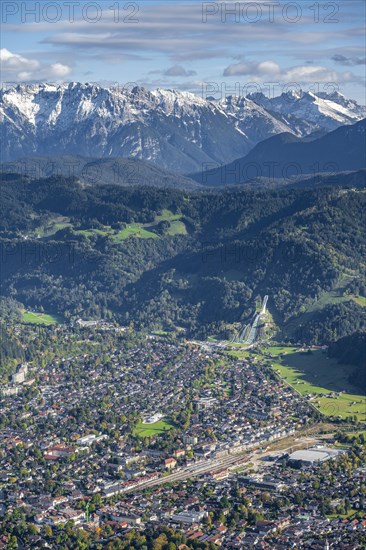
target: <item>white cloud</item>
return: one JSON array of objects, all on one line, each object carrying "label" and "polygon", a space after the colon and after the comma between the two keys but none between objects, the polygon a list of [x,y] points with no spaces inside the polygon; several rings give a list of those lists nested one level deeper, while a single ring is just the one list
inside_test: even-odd
[{"label": "white cloud", "polygon": [[28,59],[18,54],[13,53],[5,48],[0,49],[0,59],[2,70],[16,73],[18,71],[25,69],[30,70],[30,71],[39,69],[40,65],[39,61]]},{"label": "white cloud", "polygon": [[264,76],[277,75],[281,72],[280,68],[278,64],[270,60],[259,62],[253,62],[241,61],[238,63],[229,65],[223,72],[223,76],[235,76],[254,75],[258,76],[262,75]]},{"label": "white cloud", "polygon": [[2,81],[22,82],[27,81],[40,80],[61,79],[67,77],[71,72],[71,68],[67,65],[58,62],[48,65],[41,62],[35,59],[27,58],[19,54],[12,52],[5,48],[0,49],[0,60],[2,76]]},{"label": "white cloud", "polygon": [[336,71],[328,69],[322,66],[310,65],[303,65],[291,67],[287,69],[283,69],[276,63],[270,60],[259,62],[252,62],[242,61],[238,63],[230,65],[224,69],[223,76],[227,77],[238,76],[243,76],[248,77],[258,82],[262,83],[274,78],[278,81],[284,83],[291,83],[295,82],[299,84],[310,83],[324,83],[329,82],[336,83],[357,81],[357,77],[348,71],[340,73]]},{"label": "white cloud", "polygon": [[338,83],[351,81],[355,79],[351,72],[339,73],[337,71],[333,71],[321,66],[308,66],[299,66],[291,68],[283,73],[283,78],[288,82],[294,81],[301,83],[307,83],[318,82],[325,83],[329,82]]},{"label": "white cloud", "polygon": [[240,62],[238,63],[229,65],[223,72],[223,76],[242,76],[251,74],[254,69],[254,64],[250,64],[245,62]]},{"label": "white cloud", "polygon": [[278,64],[274,62],[270,61],[265,61],[258,64],[258,71],[263,73],[264,74],[275,74],[279,72],[280,68]]},{"label": "white cloud", "polygon": [[169,76],[173,77],[182,76],[184,77],[193,76],[197,74],[195,71],[191,70],[186,70],[183,66],[179,65],[175,65],[164,71],[164,76]]},{"label": "white cloud", "polygon": [[69,66],[59,63],[55,63],[50,66],[50,70],[51,76],[56,77],[60,77],[60,78],[68,76],[70,74],[71,70]]},{"label": "white cloud", "polygon": [[[217,13],[203,21],[202,12],[202,3],[183,0],[142,2],[132,24],[126,24],[125,17],[129,15],[121,10],[119,22],[115,21],[115,11],[101,5],[103,13],[100,21],[91,24],[87,17],[82,17],[82,10],[76,10],[73,23],[68,16],[69,9],[62,6],[63,16],[61,20],[52,24],[42,18],[38,24],[30,20],[21,24],[12,16],[3,28],[8,33],[28,33],[27,39],[37,50],[43,45],[42,54],[31,54],[41,61],[47,58],[54,59],[74,68],[72,78],[81,79],[87,71],[96,76],[101,66],[103,78],[111,79],[118,75],[133,75],[133,80],[146,79],[151,74],[161,75],[161,81],[167,81],[182,89],[195,74],[191,71],[177,68],[187,63],[202,79],[216,81],[220,78],[225,66],[229,65],[224,72],[225,77],[244,76],[258,82],[287,80],[300,78],[307,82],[313,77],[321,81],[331,76],[330,80],[340,82],[343,72],[350,69],[355,75],[344,73],[346,79],[343,83],[351,81],[358,86],[362,70],[364,30],[361,25],[365,2],[360,13],[360,1],[348,0],[342,6],[342,21],[338,24],[325,24],[323,20],[332,10],[323,10],[319,24],[314,24],[314,10],[301,6],[302,16],[298,23],[290,23],[283,16],[283,3],[274,2],[274,20],[269,21],[269,2],[265,0],[256,2],[245,0],[239,3],[234,0],[212,3]],[[9,80],[19,80],[19,73],[35,80],[45,80],[59,70],[42,64],[37,70],[27,65],[19,67],[17,78],[6,75]],[[241,15],[238,22],[232,16],[222,17],[226,12],[226,3],[229,10],[239,5]],[[250,23],[243,13],[251,14],[256,12],[254,3],[262,14],[258,22]],[[308,65],[308,60],[312,61],[316,69],[310,74],[301,67]],[[52,78],[65,78],[66,69],[60,69],[61,76]],[[245,1],[253,6],[247,12],[244,8]],[[118,74],[114,65],[123,65]],[[242,58],[243,52],[254,62]],[[291,7],[287,16],[292,17],[293,11]],[[280,61],[281,68],[273,60]],[[18,58],[14,63],[23,63]]]}]

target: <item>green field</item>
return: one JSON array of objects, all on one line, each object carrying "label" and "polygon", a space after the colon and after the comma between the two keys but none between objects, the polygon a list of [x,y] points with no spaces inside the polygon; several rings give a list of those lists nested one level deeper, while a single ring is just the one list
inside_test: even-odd
[{"label": "green field", "polygon": [[23,310],[22,313],[22,321],[28,324],[48,325],[52,325],[58,323],[59,321],[55,316],[48,314],[46,314],[31,312]]},{"label": "green field", "polygon": [[74,233],[83,235],[87,237],[91,237],[94,235],[98,235],[105,236],[110,238],[117,243],[132,237],[147,239],[152,238],[158,238],[158,235],[152,232],[145,229],[139,224],[128,224],[125,229],[115,232],[111,227],[107,226],[102,229],[98,229],[78,230]]},{"label": "green field", "polygon": [[229,346],[235,349],[236,348],[245,350],[248,346],[249,345],[241,342],[231,342],[230,341]]},{"label": "green field", "polygon": [[180,235],[185,235],[187,234],[187,230],[185,224],[181,221],[178,220],[170,222],[170,226],[167,232],[167,234],[171,236]]},{"label": "green field", "polygon": [[180,220],[182,216],[181,214],[173,214],[170,210],[164,209],[163,209],[161,214],[156,216],[155,218],[155,222],[158,223],[161,221],[167,221],[171,222],[173,221]]},{"label": "green field", "polygon": [[156,422],[151,424],[144,424],[143,422],[139,422],[136,426],[133,431],[133,435],[140,437],[150,437],[162,434],[168,430],[174,428],[173,424],[167,420],[160,420]]},{"label": "green field", "polygon": [[[173,214],[171,211],[164,209],[161,214],[156,216],[154,221],[150,224],[135,223],[127,224],[125,229],[117,232],[109,226],[98,228],[83,229],[73,230],[76,235],[83,235],[88,238],[98,235],[105,236],[111,238],[115,243],[119,243],[131,237],[146,239],[158,239],[159,235],[154,232],[154,228],[160,221],[167,221],[171,224],[167,231],[167,235],[171,236],[180,235],[187,235],[187,230],[185,224],[181,219],[183,214]],[[68,227],[73,228],[68,218],[59,216],[48,221],[46,225],[37,229],[36,232],[39,237],[48,237],[54,234],[61,229]]]},{"label": "green field", "polygon": [[135,237],[145,239],[149,239],[151,238],[156,239],[160,237],[156,234],[151,231],[144,229],[141,225],[137,224],[128,224],[126,228],[111,237],[116,242],[120,242],[131,237]]},{"label": "green field", "polygon": [[356,302],[359,305],[363,307],[366,307],[366,297],[362,296],[351,296],[352,300]]},{"label": "green field", "polygon": [[48,220],[47,224],[44,225],[35,229],[35,233],[41,238],[52,236],[60,230],[64,229],[67,227],[71,227],[71,224],[69,218],[61,216],[56,216],[53,218]]},{"label": "green field", "polygon": [[77,234],[83,235],[86,237],[91,237],[94,235],[108,236],[110,233],[111,232],[107,229],[90,229],[86,230],[78,230],[74,232]]},{"label": "green field", "polygon": [[282,354],[286,354],[293,353],[297,350],[295,347],[291,346],[292,347],[278,346],[271,346],[273,347],[266,348],[263,353],[267,353],[273,356],[277,356]]},{"label": "green field", "polygon": [[[253,352],[243,349],[237,349],[239,350],[234,350],[228,351],[228,354],[239,359],[241,359],[249,357],[253,355]],[[241,345],[240,343],[239,346]]]},{"label": "green field", "polygon": [[[348,376],[353,367],[346,365],[340,365],[337,360],[328,358],[326,353],[320,350],[313,350],[310,354],[301,352],[289,353],[274,363],[273,367],[285,381],[302,395],[312,397],[311,403],[321,411],[324,415],[345,418],[351,416],[356,416],[358,421],[366,422],[366,399],[359,388],[352,386],[348,381]],[[347,392],[330,397],[331,393],[337,393],[343,391]]]},{"label": "green field", "polygon": [[171,224],[167,231],[167,235],[171,236],[180,235],[187,235],[187,230],[185,224],[181,220],[183,214],[173,214],[170,210],[164,209],[160,215],[155,216],[155,223],[157,224],[162,221],[167,221]]}]

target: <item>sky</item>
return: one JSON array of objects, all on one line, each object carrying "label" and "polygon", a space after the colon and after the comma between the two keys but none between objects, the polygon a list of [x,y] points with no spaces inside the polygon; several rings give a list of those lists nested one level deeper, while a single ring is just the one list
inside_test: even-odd
[{"label": "sky", "polygon": [[342,0],[337,2],[306,0],[294,2],[271,0],[227,2],[129,0],[71,1],[2,1],[1,5],[2,14],[1,61],[2,84],[6,86],[16,82],[89,82],[110,85],[176,89],[218,99],[228,94],[243,95],[257,90],[271,97],[293,88],[316,92],[337,91],[365,105],[365,0]]}]

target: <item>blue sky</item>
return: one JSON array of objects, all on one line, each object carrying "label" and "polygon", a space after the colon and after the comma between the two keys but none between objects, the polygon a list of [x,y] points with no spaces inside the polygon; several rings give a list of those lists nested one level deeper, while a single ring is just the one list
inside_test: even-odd
[{"label": "blue sky", "polygon": [[304,0],[293,2],[277,0],[226,2],[172,1],[127,1],[101,0],[97,2],[56,0],[36,2],[10,1],[2,0],[2,26],[1,59],[3,83],[48,81],[53,82],[76,81],[123,85],[133,83],[151,88],[173,88],[216,97],[232,92],[236,94],[257,90],[272,95],[278,95],[287,87],[295,87],[315,91],[329,91],[335,89],[365,105],[365,2],[357,0],[316,2]]}]

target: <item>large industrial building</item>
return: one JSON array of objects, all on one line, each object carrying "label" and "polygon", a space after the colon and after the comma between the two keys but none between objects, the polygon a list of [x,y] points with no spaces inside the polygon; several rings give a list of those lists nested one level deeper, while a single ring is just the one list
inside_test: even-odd
[{"label": "large industrial building", "polygon": [[326,447],[315,447],[305,450],[301,450],[293,452],[289,457],[289,461],[294,462],[299,462],[305,466],[310,466],[314,464],[323,462],[328,460],[333,459],[343,453],[344,451]]}]

